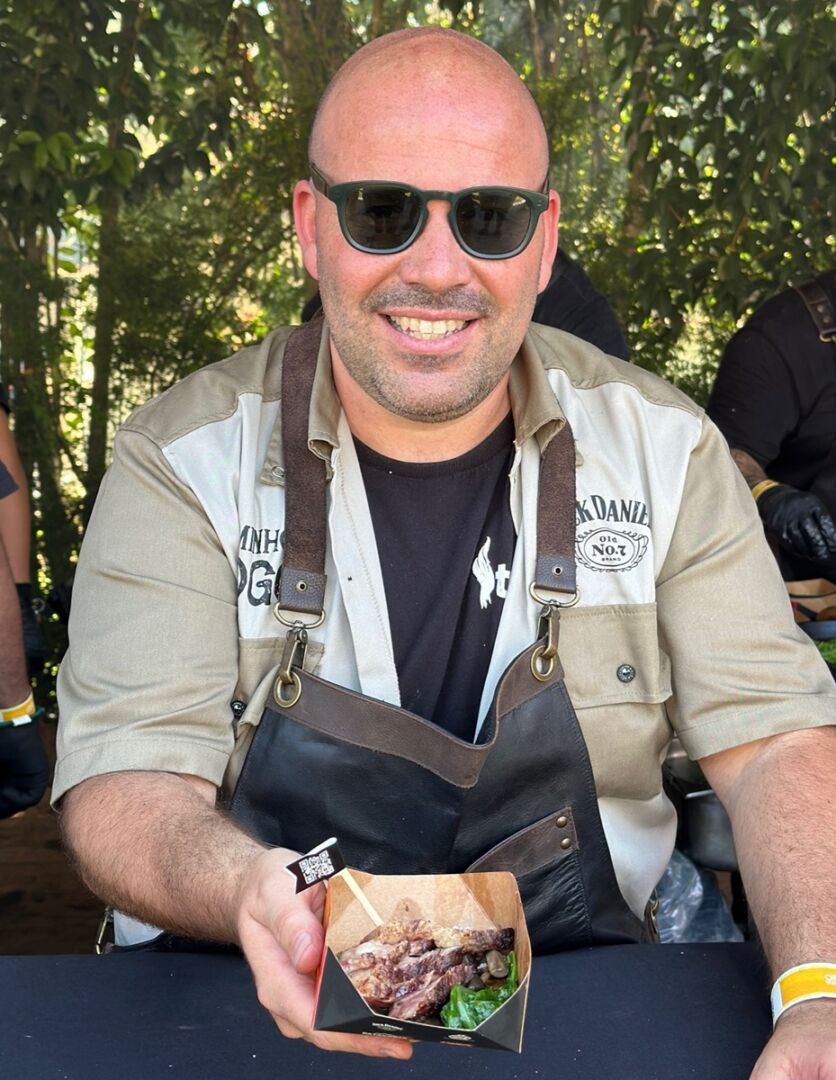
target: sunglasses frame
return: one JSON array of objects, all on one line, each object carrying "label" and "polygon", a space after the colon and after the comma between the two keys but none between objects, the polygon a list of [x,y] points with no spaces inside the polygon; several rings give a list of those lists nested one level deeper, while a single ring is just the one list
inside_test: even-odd
[{"label": "sunglasses frame", "polygon": [[[452,233],[460,247],[471,257],[489,260],[505,260],[520,254],[530,243],[542,215],[549,205],[547,176],[541,191],[537,192],[519,188],[495,185],[479,185],[455,192],[439,190],[425,190],[400,182],[377,180],[358,181],[330,184],[316,166],[309,162],[311,181],[315,189],[336,205],[340,227],[344,238],[354,249],[366,254],[383,255],[397,254],[409,248],[423,231],[429,216],[428,203],[432,200],[441,200],[449,202],[448,220]],[[522,241],[510,251],[501,253],[482,253],[469,246],[461,234],[456,219],[456,210],[461,201],[475,192],[492,192],[522,196],[529,207],[531,216],[527,231]],[[346,205],[349,198],[359,190],[371,186],[407,192],[416,197],[420,208],[419,217],[409,237],[400,245],[380,249],[361,244],[350,235],[346,219]]]}]

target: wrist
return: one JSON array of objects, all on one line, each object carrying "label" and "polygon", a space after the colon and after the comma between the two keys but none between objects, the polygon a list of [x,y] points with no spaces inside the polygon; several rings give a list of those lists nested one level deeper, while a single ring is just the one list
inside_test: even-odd
[{"label": "wrist", "polygon": [[758,482],[750,488],[753,499],[757,503],[766,492],[777,487],[781,486],[779,482],[768,478]]},{"label": "wrist", "polygon": [[26,724],[31,723],[35,712],[35,705],[32,692],[30,691],[26,698],[21,702],[12,706],[0,708],[0,727],[20,726]]},{"label": "wrist", "polygon": [[836,1007],[836,962],[810,962],[790,968],[777,978],[771,991],[771,1002],[774,1026],[788,1010],[804,1005],[806,1012],[809,1005]]}]

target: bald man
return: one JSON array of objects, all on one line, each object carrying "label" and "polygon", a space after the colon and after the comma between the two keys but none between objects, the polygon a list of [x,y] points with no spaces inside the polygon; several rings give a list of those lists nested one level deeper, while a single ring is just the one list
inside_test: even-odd
[{"label": "bald man", "polygon": [[[556,253],[559,200],[548,184],[548,146],[541,118],[519,78],[495,53],[474,39],[435,29],[407,31],[376,40],[344,64],[324,96],[311,134],[309,172],[293,192],[296,228],[306,267],[321,289],[325,316],[196,373],[134,414],[121,430],[78,565],[68,654],[61,669],[59,755],[53,790],[71,850],[88,883],[117,909],[116,943],[169,945],[180,936],[240,945],[254,972],[260,999],[284,1034],[329,1049],[408,1059],[412,1047],[396,1039],[311,1031],[314,975],[322,944],[322,885],[296,896],[286,864],[336,832],[348,863],[374,873],[422,873],[514,868],[536,951],[648,939],[647,903],[672,851],[677,821],[662,788],[659,763],[675,730],[730,811],[751,904],[777,976],[800,963],[835,960],[833,778],[836,773],[836,694],[826,666],[796,627],[750,498],[718,433],[695,405],[668,385],[561,331],[528,325]],[[782,1015],[758,1078],[783,1076],[769,1060],[820,1061],[835,1049],[836,1002],[814,999]]]}]

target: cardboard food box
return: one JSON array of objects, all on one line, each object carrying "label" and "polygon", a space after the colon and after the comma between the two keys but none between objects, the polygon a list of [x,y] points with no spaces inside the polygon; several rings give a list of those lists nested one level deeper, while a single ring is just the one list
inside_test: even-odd
[{"label": "cardboard food box", "polygon": [[836,584],[826,579],[821,578],[799,581],[786,582],[786,587],[791,601],[796,622],[803,623],[814,620],[821,620],[823,612],[828,612],[825,619],[831,619],[830,609],[836,610]]},{"label": "cardboard food box", "polygon": [[531,948],[516,879],[508,871],[457,875],[375,876],[352,870],[353,877],[384,921],[426,919],[440,926],[480,929],[515,929],[514,951],[517,957],[519,985],[517,991],[476,1028],[469,1030],[449,1028],[434,1020],[401,1020],[373,1011],[352,984],[336,957],[369,937],[376,927],[341,876],[330,879],[325,912],[326,939],[319,970],[314,1022],[314,1029],[407,1037],[415,1040],[521,1051],[531,967]]}]

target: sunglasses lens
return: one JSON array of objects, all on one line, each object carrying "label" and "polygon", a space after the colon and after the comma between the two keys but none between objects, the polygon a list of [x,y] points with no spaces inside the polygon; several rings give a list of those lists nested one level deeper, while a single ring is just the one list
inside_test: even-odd
[{"label": "sunglasses lens", "polygon": [[469,193],[459,201],[456,214],[457,225],[464,242],[474,251],[484,255],[507,255],[522,245],[528,233],[532,218],[532,207],[523,195],[511,192],[486,189]]},{"label": "sunglasses lens", "polygon": [[420,200],[408,189],[386,186],[365,186],[358,189],[347,197],[344,209],[345,228],[353,242],[364,248],[376,251],[396,250],[409,239],[417,225],[421,212]]}]

